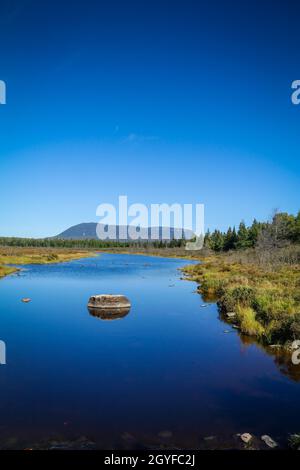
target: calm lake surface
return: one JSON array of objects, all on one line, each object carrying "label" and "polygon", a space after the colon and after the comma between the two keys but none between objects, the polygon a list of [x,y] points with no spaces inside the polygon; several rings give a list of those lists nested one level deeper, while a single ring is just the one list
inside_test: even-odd
[{"label": "calm lake surface", "polygon": [[[128,445],[128,433],[136,438],[137,442],[158,444],[158,434],[163,431],[171,431],[174,445],[190,448],[197,447],[204,436],[216,435],[225,437],[234,433],[249,432],[257,435],[268,434],[279,441],[289,433],[300,431],[300,383],[295,380],[289,366],[256,345],[242,341],[237,331],[221,321],[215,303],[205,307],[200,295],[195,293],[196,283],[182,280],[179,268],[191,263],[187,260],[167,259],[134,255],[104,254],[99,256],[60,264],[27,266],[20,274],[7,277],[0,281],[0,338],[7,344],[7,365],[0,366],[0,441],[15,439],[15,447],[58,436],[69,438],[85,435],[96,441],[100,447],[117,448]],[[126,294],[133,304],[128,316],[109,321],[91,316],[86,307],[90,295],[102,293]],[[27,304],[21,302],[22,297],[29,297],[33,300]]]}]

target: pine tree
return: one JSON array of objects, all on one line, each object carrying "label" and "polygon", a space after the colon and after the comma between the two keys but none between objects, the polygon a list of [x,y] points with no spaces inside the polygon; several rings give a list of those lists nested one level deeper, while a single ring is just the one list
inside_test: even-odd
[{"label": "pine tree", "polygon": [[209,228],[205,234],[204,241],[204,246],[208,248],[210,247],[211,239],[211,235],[209,230]]},{"label": "pine tree", "polygon": [[211,244],[210,242],[211,247],[213,250],[218,252],[223,250],[224,246],[224,235],[218,230],[216,230],[212,233],[211,238]]},{"label": "pine tree", "polygon": [[232,231],[231,227],[229,227],[225,236],[224,237],[224,250],[226,251],[231,250],[235,248],[236,238],[236,236],[235,227]]},{"label": "pine tree", "polygon": [[246,248],[250,246],[248,232],[248,230],[244,222],[245,221],[242,221],[239,226],[239,227],[237,235],[237,240],[236,247],[242,249]]},{"label": "pine tree", "polygon": [[256,219],[254,219],[252,224],[248,231],[248,241],[250,246],[254,247],[257,241],[259,233],[261,229],[261,224],[258,223]]}]

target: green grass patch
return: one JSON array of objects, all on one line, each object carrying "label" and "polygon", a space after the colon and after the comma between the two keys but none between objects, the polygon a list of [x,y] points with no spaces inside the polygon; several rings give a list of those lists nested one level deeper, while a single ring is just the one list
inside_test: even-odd
[{"label": "green grass patch", "polygon": [[300,265],[282,265],[273,270],[269,270],[264,267],[255,264],[230,262],[223,255],[207,257],[202,264],[189,266],[184,270],[188,277],[200,284],[200,291],[204,299],[215,297],[222,312],[233,311],[237,313],[237,321],[243,333],[262,339],[266,344],[279,343],[283,344],[300,338]]},{"label": "green grass patch", "polygon": [[17,271],[17,268],[7,265],[14,265],[43,264],[55,263],[73,260],[91,256],[95,253],[88,251],[83,251],[63,249],[57,249],[18,247],[10,248],[12,247],[0,247],[0,277],[3,277],[16,271]]},{"label": "green grass patch", "polygon": [[17,271],[17,268],[10,267],[4,266],[0,266],[0,278],[10,274],[12,274],[12,273]]}]

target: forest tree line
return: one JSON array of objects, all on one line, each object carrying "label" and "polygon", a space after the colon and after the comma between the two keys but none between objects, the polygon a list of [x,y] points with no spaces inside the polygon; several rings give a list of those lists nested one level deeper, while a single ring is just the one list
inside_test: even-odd
[{"label": "forest tree line", "polygon": [[0,246],[23,247],[34,247],[57,248],[91,249],[128,248],[130,247],[145,248],[151,247],[156,248],[175,248],[184,247],[185,243],[184,239],[144,241],[145,240],[133,240],[123,241],[111,240],[89,239],[70,239],[48,238],[30,238],[8,237],[0,237]]},{"label": "forest tree line", "polygon": [[[286,213],[275,212],[270,222],[258,222],[255,218],[252,224],[248,226],[242,221],[239,225],[238,230],[234,227],[229,227],[227,231],[214,230],[213,232],[207,231],[204,238],[204,246],[216,252],[225,252],[231,250],[239,250],[249,248],[258,247],[269,249],[285,246],[289,244],[300,243],[300,210],[296,216]],[[186,239],[160,240],[139,240],[119,241],[115,240],[81,239],[37,238],[0,237],[0,246],[25,247],[68,248],[75,248],[92,249],[140,247],[145,248],[181,248],[185,246]]]},{"label": "forest tree line", "polygon": [[270,222],[258,222],[255,218],[251,226],[247,227],[243,220],[239,225],[238,230],[234,227],[229,227],[227,231],[223,232],[217,229],[211,233],[207,230],[204,240],[204,246],[218,252],[258,247],[273,248],[279,248],[294,243],[300,243],[300,210],[296,216],[286,213],[275,212]]}]

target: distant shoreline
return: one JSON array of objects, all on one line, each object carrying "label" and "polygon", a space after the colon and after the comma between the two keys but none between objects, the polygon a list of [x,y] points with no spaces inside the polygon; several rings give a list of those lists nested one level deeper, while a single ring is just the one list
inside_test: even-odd
[{"label": "distant shoreline", "polygon": [[[14,247],[0,247],[0,278],[1,278],[14,273],[20,270],[17,266],[23,266],[31,264],[50,264],[70,261],[88,257],[96,253],[88,250],[77,250],[65,248],[64,249],[50,248]],[[14,265],[16,266],[9,266]]]}]

